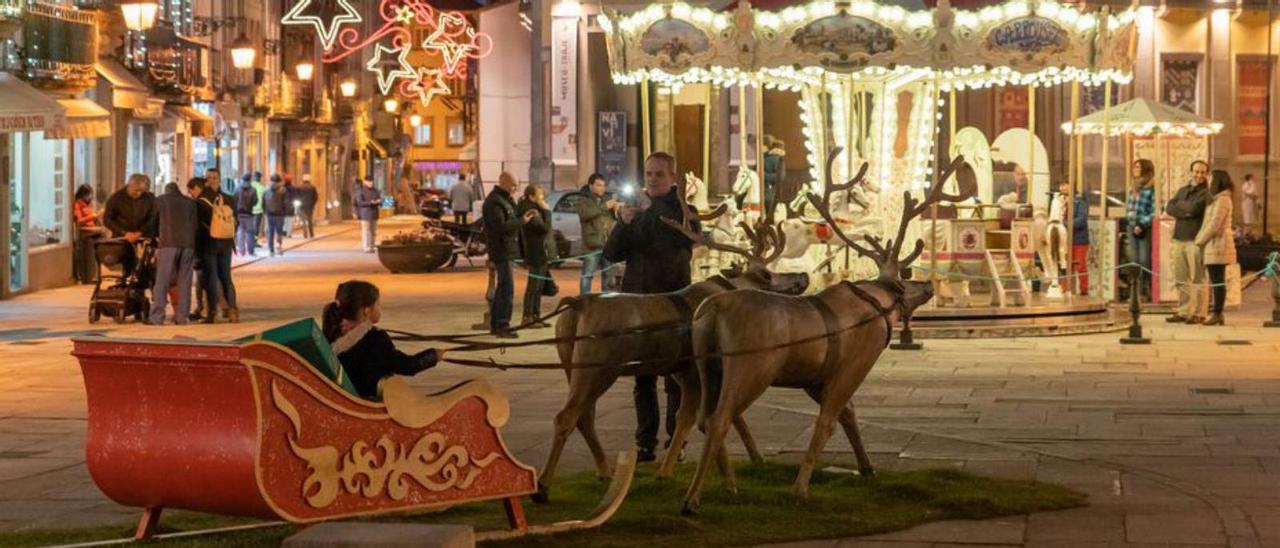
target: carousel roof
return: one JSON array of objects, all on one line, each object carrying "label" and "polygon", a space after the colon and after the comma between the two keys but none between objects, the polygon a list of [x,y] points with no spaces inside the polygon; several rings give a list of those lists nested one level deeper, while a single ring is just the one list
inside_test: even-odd
[{"label": "carousel roof", "polygon": [[632,83],[647,80],[670,84],[708,82],[729,85],[742,82],[794,89],[841,80],[897,81],[936,78],[943,89],[1000,85],[1048,85],[1076,80],[1088,85],[1129,82],[1136,35],[1134,8],[1112,14],[1109,8],[1091,12],[1050,0],[1016,0],[974,9],[955,9],[945,0],[932,9],[910,9],[890,3],[870,0],[830,1],[820,0],[771,11],[753,8],[747,1],[739,2],[734,10],[716,11],[679,2],[654,4],[625,16],[612,11],[599,20],[606,33],[614,81]]},{"label": "carousel roof", "polygon": [[1144,136],[1153,135],[1211,135],[1221,132],[1223,124],[1185,111],[1166,104],[1144,98],[1138,98],[1117,105],[1107,110],[1101,110],[1080,118],[1074,126],[1070,121],[1061,125],[1065,133],[1089,134],[1130,135]]}]

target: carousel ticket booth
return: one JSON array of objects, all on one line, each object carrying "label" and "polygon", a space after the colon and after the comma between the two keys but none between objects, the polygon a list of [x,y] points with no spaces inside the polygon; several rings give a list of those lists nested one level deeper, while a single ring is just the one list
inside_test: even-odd
[{"label": "carousel ticket booth", "polygon": [[[907,237],[924,239],[927,250],[914,264],[913,277],[935,281],[939,298],[917,311],[913,325],[924,336],[977,336],[1006,334],[1010,331],[973,329],[987,324],[1021,334],[1038,325],[1053,333],[1073,332],[1063,325],[1075,322],[1085,331],[1117,327],[1101,293],[1081,295],[1071,274],[1070,230],[1062,237],[1079,184],[1074,166],[1066,194],[1050,187],[1049,153],[1037,136],[1034,101],[1036,88],[1070,85],[1074,120],[1083,87],[1129,83],[1136,35],[1135,10],[1087,9],[1048,0],[1017,0],[972,10],[954,9],[944,0],[931,9],[911,10],[867,0],[846,2],[817,1],[774,11],[757,10],[744,1],[724,12],[678,3],[659,3],[629,14],[609,12],[598,20],[606,35],[614,82],[641,85],[643,135],[648,153],[656,123],[647,96],[652,86],[670,87],[678,98],[683,87],[696,86],[708,105],[729,105],[731,135],[720,135],[704,125],[702,151],[729,146],[731,163],[743,152],[757,158],[739,162],[733,181],[757,197],[746,204],[760,204],[765,150],[747,142],[743,124],[754,123],[759,134],[763,90],[778,90],[792,94],[802,145],[787,152],[807,158],[807,179],[798,195],[765,212],[749,205],[739,214],[747,221],[770,214],[786,235],[786,248],[773,270],[810,272],[813,292],[842,280],[875,277],[876,266],[846,249],[828,226],[805,208],[808,192],[822,196],[827,184],[847,182],[866,164],[864,183],[832,195],[831,212],[840,229],[851,236],[888,236],[898,226],[904,192],[925,193],[954,156],[962,153],[979,178],[979,195],[969,202],[938,208],[909,226]],[[970,89],[1026,88],[1031,99],[1027,127],[1014,127],[989,140],[977,127],[957,128],[956,97]],[[713,272],[705,263],[719,264],[714,251],[696,260],[695,275]],[[741,239],[729,221],[712,238]],[[1042,130],[1052,129],[1060,120],[1041,121]],[[1115,246],[1101,254],[1114,256]]]}]

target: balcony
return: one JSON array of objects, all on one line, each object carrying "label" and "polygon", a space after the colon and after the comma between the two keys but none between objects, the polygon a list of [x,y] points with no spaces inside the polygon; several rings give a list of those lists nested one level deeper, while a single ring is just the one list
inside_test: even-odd
[{"label": "balcony", "polygon": [[193,96],[207,99],[212,97],[209,81],[203,70],[204,60],[208,55],[208,49],[205,44],[177,34],[168,21],[158,21],[155,27],[143,32],[129,32],[126,42],[126,65],[142,76],[157,93],[178,96]]},{"label": "balcony", "polygon": [[24,10],[25,0],[0,0],[0,31],[7,32],[16,29],[21,26]]},{"label": "balcony", "polygon": [[44,87],[58,87],[81,88],[92,86],[96,81],[95,65],[98,52],[97,17],[95,13],[52,4],[32,2],[27,5],[22,17],[22,40],[25,52],[27,78],[37,85]]}]

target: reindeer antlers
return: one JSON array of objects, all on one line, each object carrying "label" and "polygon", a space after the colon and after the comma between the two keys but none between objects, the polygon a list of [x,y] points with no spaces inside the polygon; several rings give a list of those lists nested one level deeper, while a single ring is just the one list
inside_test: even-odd
[{"label": "reindeer antlers", "polygon": [[[670,219],[662,218],[663,222],[680,232],[692,241],[718,251],[740,255],[746,259],[749,268],[756,267],[762,268],[778,259],[785,250],[786,235],[762,218],[754,228],[744,221],[739,225],[747,235],[751,245],[750,250],[735,246],[716,242],[702,234],[694,231],[689,220],[692,216],[702,221],[714,220],[724,214],[728,208],[722,203],[713,212],[703,215],[691,214],[683,195],[678,195],[679,203],[685,214],[681,223],[677,223]],[[767,256],[764,254],[771,250]]]},{"label": "reindeer antlers", "polygon": [[[928,192],[923,201],[915,199],[909,191],[904,191],[902,217],[895,237],[885,242],[875,235],[863,236],[870,249],[857,243],[840,229],[830,211],[830,197],[835,192],[846,190],[863,181],[869,164],[864,163],[855,177],[845,184],[834,184],[831,180],[831,167],[842,148],[837,146],[829,155],[827,161],[827,187],[821,200],[813,193],[808,194],[809,201],[832,227],[835,234],[851,248],[863,256],[871,259],[879,265],[881,278],[895,278],[921,254],[924,248],[924,241],[918,238],[913,249],[906,259],[899,259],[908,224],[938,202],[960,202],[977,194],[976,178],[971,167],[964,162],[963,156],[958,155],[944,171],[936,184]],[[944,192],[945,182],[954,175],[958,176],[959,192],[952,194]]]}]

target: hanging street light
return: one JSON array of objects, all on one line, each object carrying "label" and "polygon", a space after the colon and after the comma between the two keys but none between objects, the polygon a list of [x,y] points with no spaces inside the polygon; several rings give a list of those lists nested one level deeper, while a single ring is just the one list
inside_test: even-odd
[{"label": "hanging street light", "polygon": [[357,86],[356,82],[349,78],[340,83],[340,89],[342,96],[348,98],[352,97],[356,94]]},{"label": "hanging street light", "polygon": [[303,62],[298,64],[295,68],[298,79],[302,81],[309,81],[312,79],[314,71],[314,65],[309,62]]},{"label": "hanging street light", "polygon": [[253,44],[245,34],[241,33],[239,37],[230,45],[230,49],[234,66],[238,69],[247,69],[253,67],[256,56],[256,50]]},{"label": "hanging street light", "polygon": [[144,31],[150,29],[154,26],[159,6],[157,2],[149,0],[133,0],[123,2],[119,4],[125,21],[126,27],[132,31]]}]

